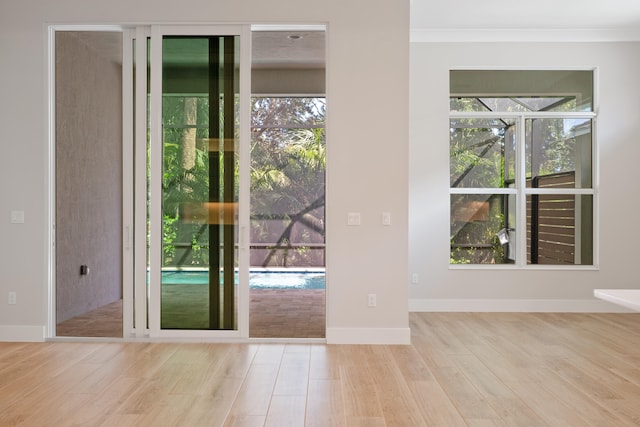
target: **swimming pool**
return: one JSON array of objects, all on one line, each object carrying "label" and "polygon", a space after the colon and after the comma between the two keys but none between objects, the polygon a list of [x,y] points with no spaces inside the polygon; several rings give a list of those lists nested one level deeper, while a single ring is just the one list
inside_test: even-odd
[{"label": "swimming pool", "polygon": [[[309,271],[305,270],[250,270],[249,275],[249,284],[251,289],[325,289],[325,273],[321,270],[313,270]],[[209,283],[209,273],[205,270],[167,270],[162,272],[162,281],[163,285],[205,285]],[[235,278],[236,285],[238,282],[238,275],[236,271]]]}]

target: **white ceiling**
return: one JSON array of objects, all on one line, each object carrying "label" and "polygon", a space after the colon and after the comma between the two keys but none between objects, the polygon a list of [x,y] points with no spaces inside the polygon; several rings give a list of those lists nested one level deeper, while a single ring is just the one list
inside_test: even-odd
[{"label": "white ceiling", "polygon": [[457,29],[468,30],[474,29],[493,30],[521,29],[530,30],[539,29],[543,30],[592,29],[600,30],[607,29],[640,29],[640,0],[434,0],[410,0],[411,4],[410,19],[412,31],[429,30],[453,30]]}]

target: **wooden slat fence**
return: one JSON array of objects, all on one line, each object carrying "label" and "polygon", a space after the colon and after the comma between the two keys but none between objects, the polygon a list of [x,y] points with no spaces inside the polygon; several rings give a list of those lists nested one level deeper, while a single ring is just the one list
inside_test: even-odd
[{"label": "wooden slat fence", "polygon": [[[531,195],[527,201],[527,219],[530,226],[527,231],[527,251],[528,261],[533,264],[575,264],[575,196],[570,194],[561,195]],[[574,172],[564,173],[537,177],[527,184],[535,188],[575,188],[575,177]]]}]

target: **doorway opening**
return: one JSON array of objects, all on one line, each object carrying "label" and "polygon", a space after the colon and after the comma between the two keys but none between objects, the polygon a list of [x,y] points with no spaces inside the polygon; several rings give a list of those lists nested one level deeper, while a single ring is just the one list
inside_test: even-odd
[{"label": "doorway opening", "polygon": [[252,69],[250,191],[250,293],[249,334],[255,338],[325,338],[326,291],[325,280],[325,180],[326,162],[325,33],[324,28],[314,31],[302,28],[275,31],[267,27],[252,32]]},{"label": "doorway opening", "polygon": [[[248,27],[244,30],[216,36],[194,32],[187,27],[141,27],[133,29],[85,30],[54,30],[54,96],[55,176],[53,224],[55,248],[52,255],[55,276],[52,302],[52,334],[61,337],[121,337],[170,336],[177,329],[193,330],[193,337],[207,328],[251,338],[323,338],[325,334],[325,114],[325,26],[281,29]],[[184,287],[209,289],[195,300],[207,306],[204,323],[191,326],[195,304],[182,304],[173,314],[171,302],[182,302],[166,292]],[[198,183],[216,182],[220,186],[192,204]],[[250,51],[250,79],[238,74],[240,57]],[[211,263],[210,248],[220,246],[220,262]],[[206,178],[196,178],[195,166],[205,161]],[[209,66],[204,80],[189,73]],[[166,185],[173,176],[184,180],[173,187]],[[216,309],[211,295],[224,302],[223,309]],[[162,70],[163,80],[153,81],[154,70]],[[251,36],[252,50],[238,40]],[[185,173],[167,173],[173,165]],[[154,49],[154,34],[163,40]],[[238,86],[248,88],[243,96],[238,91]],[[197,277],[203,265],[206,278]]]},{"label": "doorway opening", "polygon": [[115,31],[56,31],[55,36],[55,217],[55,319],[57,336],[103,337],[123,337],[122,297],[123,293],[122,270],[123,247],[122,236],[122,57],[122,33]]}]

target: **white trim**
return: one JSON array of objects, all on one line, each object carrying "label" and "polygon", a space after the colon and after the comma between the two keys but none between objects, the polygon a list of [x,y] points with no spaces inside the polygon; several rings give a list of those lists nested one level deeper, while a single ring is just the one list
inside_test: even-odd
[{"label": "white trim", "polygon": [[241,337],[249,337],[250,296],[249,287],[250,247],[250,199],[251,175],[250,171],[251,153],[251,87],[252,45],[251,28],[248,24],[241,28],[240,45],[239,95],[240,99],[239,114],[239,135],[238,148],[239,152],[238,203],[239,208],[238,217],[238,261],[239,281],[237,289],[238,295],[237,313],[238,325],[238,330]]},{"label": "white trim", "polygon": [[411,329],[407,327],[405,328],[326,328],[326,340],[327,344],[364,344],[387,345],[407,345],[411,343]]},{"label": "white trim", "polygon": [[[247,338],[241,336],[239,330],[218,330],[196,329],[160,329],[160,318],[157,319],[158,327],[159,328],[150,330],[149,338],[153,340],[200,340],[209,340],[213,342],[223,342],[227,341],[238,342],[244,342]],[[158,314],[160,311],[158,308]]]},{"label": "white trim", "polygon": [[[498,119],[513,118],[517,125],[517,133],[515,155],[515,168],[516,184],[515,188],[449,188],[449,194],[493,194],[516,195],[516,224],[527,225],[526,197],[532,195],[593,195],[593,205],[592,220],[594,225],[592,230],[593,242],[593,265],[576,265],[576,267],[589,269],[598,265],[599,259],[596,250],[598,232],[596,228],[597,224],[596,212],[597,200],[597,174],[598,165],[596,155],[597,148],[596,143],[595,123],[597,116],[595,111],[599,111],[595,96],[597,88],[594,83],[594,112],[531,112],[503,113],[499,111],[479,112],[450,111],[448,119],[463,118],[493,118]],[[536,118],[553,118],[558,119],[583,118],[591,121],[591,128],[592,184],[590,188],[564,188],[560,189],[532,188],[526,188],[526,155],[525,151],[526,139],[526,122]],[[526,256],[527,250],[526,227],[516,226],[515,230],[516,250],[515,264],[508,264],[508,269],[524,269],[532,267],[527,262]],[[452,264],[449,269],[476,269],[478,264]],[[594,81],[597,77],[595,68],[591,67],[586,70],[593,72]],[[498,265],[492,264],[486,268],[494,269]],[[473,69],[487,69],[491,70],[494,68],[469,68]],[[544,265],[546,270],[550,265]]]},{"label": "white trim", "polygon": [[288,344],[292,345],[305,344],[326,344],[325,338],[240,338],[234,337],[228,338],[218,337],[208,338],[200,336],[196,337],[150,337],[146,336],[141,338],[131,337],[125,338],[103,337],[57,337],[47,338],[45,342],[97,342],[120,343],[126,342],[149,343],[205,343],[228,344]]},{"label": "white trim", "polygon": [[162,261],[162,209],[161,205],[162,197],[162,82],[162,38],[161,27],[152,25],[150,44],[150,67],[149,126],[149,142],[148,159],[150,179],[148,208],[149,216],[149,241],[148,266],[149,270],[148,311],[148,327],[150,335],[157,336],[160,331],[161,275]]},{"label": "white trim", "polygon": [[[591,120],[592,150],[592,166],[591,175],[592,181],[591,185],[594,191],[592,203],[593,213],[593,239],[592,243],[593,247],[593,266],[599,266],[600,254],[600,203],[599,199],[600,179],[600,149],[598,127],[598,117],[596,116]],[[599,105],[600,99],[600,82],[599,67],[593,68],[593,90],[592,99],[594,112],[600,113]]]},{"label": "white trim", "polygon": [[272,31],[298,31],[315,32],[319,32],[326,31],[327,26],[324,24],[309,24],[305,25],[285,24],[281,25],[275,24],[257,24],[255,25],[251,25],[251,32]]},{"label": "white trim", "polygon": [[133,68],[133,41],[135,37],[135,30],[124,30],[122,36],[122,152],[122,281],[122,314],[123,336],[127,336],[133,327],[133,313],[135,262],[135,252],[134,237],[135,229],[134,206],[135,202],[134,195],[134,128],[134,92],[132,76]]},{"label": "white trim", "polygon": [[[522,118],[527,119],[546,118],[544,119],[553,118],[563,119],[570,118],[583,118],[587,119],[596,117],[596,112],[545,112],[541,111],[535,112],[522,112],[514,113],[494,111],[465,112],[463,111],[450,111],[449,115],[450,118],[495,119],[503,119],[507,118],[514,119],[518,119]],[[476,97],[475,95],[471,96],[466,95],[463,97]],[[452,93],[451,97],[455,97],[456,95]],[[490,70],[493,71],[502,71],[500,70]]]},{"label": "white trim", "polygon": [[189,338],[234,339],[247,338],[249,333],[249,293],[248,276],[249,253],[248,236],[239,242],[242,249],[239,255],[240,286],[238,288],[238,330],[163,330],[160,323],[161,313],[162,228],[162,169],[163,165],[162,132],[162,53],[163,35],[227,36],[239,36],[241,40],[240,79],[240,97],[247,102],[240,102],[240,117],[245,121],[241,123],[240,136],[240,156],[248,164],[239,166],[245,171],[241,176],[246,175],[243,181],[245,187],[241,197],[246,203],[241,205],[239,216],[244,222],[238,223],[240,234],[246,237],[249,224],[249,180],[248,166],[250,143],[250,94],[250,25],[203,25],[195,26],[173,25],[151,25],[151,46],[150,125],[150,197],[149,206],[150,224],[149,287],[149,328],[147,332],[151,338]]},{"label": "white trim", "polygon": [[[526,127],[527,117],[524,115],[517,119],[515,159],[516,166],[515,173],[516,194],[514,203],[516,204],[516,225],[510,224],[511,228],[515,228],[515,256],[509,255],[510,258],[514,259],[516,265],[521,268],[527,265],[527,201],[525,193],[527,176]],[[533,136],[531,143],[533,147]]]},{"label": "white trim", "polygon": [[[126,39],[126,27],[119,25],[93,25],[89,24],[81,25],[67,24],[63,25],[53,24],[46,27],[47,34],[46,71],[46,118],[47,146],[48,150],[47,154],[45,175],[48,177],[46,206],[47,232],[46,264],[47,270],[47,295],[44,331],[44,338],[56,337],[56,316],[57,312],[56,295],[56,211],[55,207],[56,193],[56,109],[55,86],[56,79],[55,70],[55,36],[58,31],[74,32],[81,31],[86,32],[90,31],[97,32],[118,32],[123,34],[123,39]],[[125,130],[125,121],[123,121],[123,138]],[[123,114],[125,109],[124,104],[125,100],[123,97]],[[123,275],[125,272],[125,266],[123,262]],[[124,238],[124,221],[122,234]],[[123,242],[123,257],[124,255],[124,240]],[[125,144],[123,139],[123,150]],[[125,196],[123,187],[123,197]]]},{"label": "white trim", "polygon": [[448,268],[451,270],[542,270],[549,271],[547,270],[564,271],[600,271],[599,266],[595,265],[587,265],[563,264],[554,265],[552,264],[525,264],[521,266],[517,264],[450,264]]},{"label": "white trim", "polygon": [[594,298],[589,299],[472,299],[409,299],[409,312],[546,312],[607,313],[630,312],[622,308]]},{"label": "white trim", "polygon": [[55,194],[55,153],[55,136],[56,132],[55,123],[55,27],[49,26],[47,30],[48,46],[46,75],[46,108],[47,152],[46,166],[45,173],[48,178],[46,208],[47,232],[46,261],[47,287],[47,299],[45,317],[45,336],[50,337],[55,336],[56,314],[56,254],[55,245],[56,239]]},{"label": "white trim", "polygon": [[78,25],[74,24],[50,24],[49,28],[55,32],[61,31],[78,32],[123,32],[125,28],[129,28],[125,25],[119,25],[87,24],[82,24]]},{"label": "white trim", "polygon": [[31,326],[27,325],[5,326],[0,325],[0,342],[41,342],[45,340],[46,326]]},{"label": "white trim", "polygon": [[494,188],[486,187],[488,188],[466,187],[452,187],[449,192],[451,194],[486,194],[490,195],[497,194],[517,194],[517,190],[514,188]]},{"label": "white trim", "polygon": [[630,29],[596,28],[592,29],[550,29],[546,28],[518,29],[487,29],[483,28],[471,29],[464,29],[411,29],[410,34],[410,43],[427,43],[450,42],[460,43],[513,42],[619,42],[640,41],[640,29],[636,28]]},{"label": "white trim", "polygon": [[[131,302],[134,306],[134,316],[133,323],[129,325],[132,335],[139,337],[144,337],[147,329],[147,203],[147,110],[148,106],[147,95],[147,39],[150,35],[150,27],[136,27],[135,32],[135,63],[145,65],[136,67],[135,81],[134,108],[136,120],[134,124],[134,142],[135,158],[133,200],[134,206],[134,280],[133,297]],[[130,336],[125,328],[124,337]]]}]

